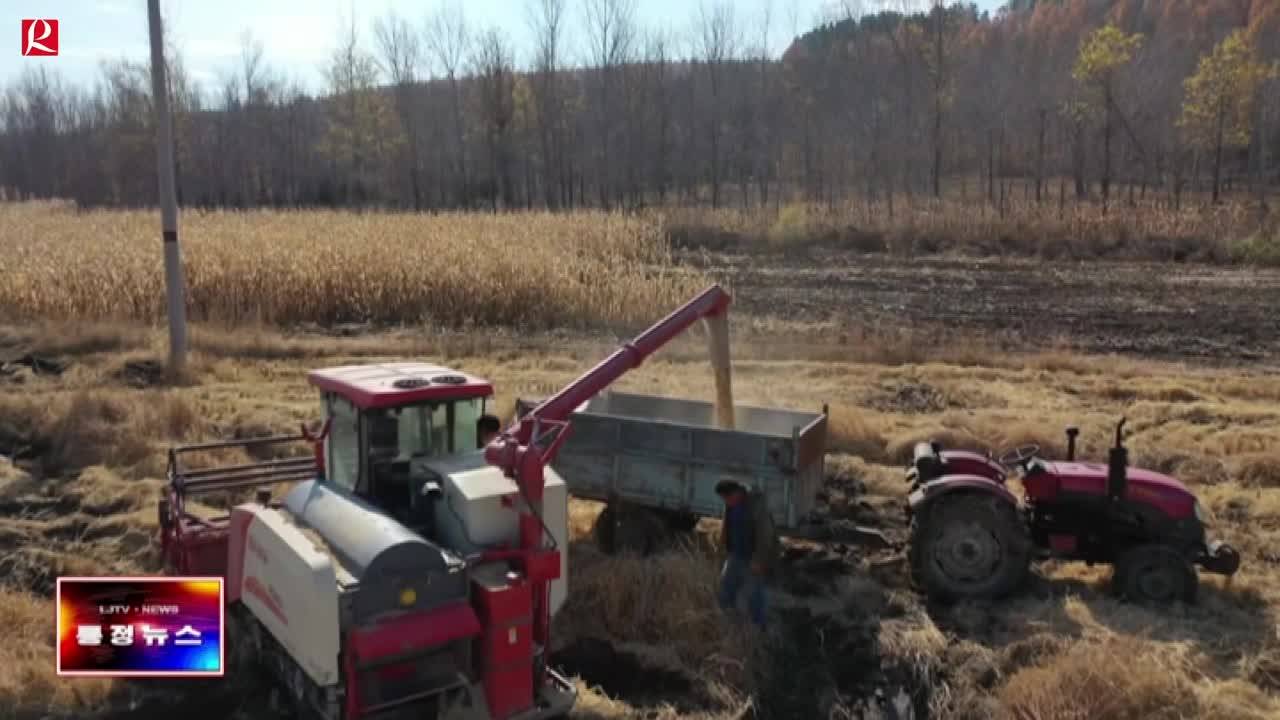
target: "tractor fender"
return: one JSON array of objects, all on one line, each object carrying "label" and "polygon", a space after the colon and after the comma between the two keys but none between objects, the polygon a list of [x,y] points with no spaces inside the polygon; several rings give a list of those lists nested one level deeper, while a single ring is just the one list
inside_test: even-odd
[{"label": "tractor fender", "polygon": [[944,476],[928,483],[911,492],[908,498],[908,514],[916,514],[922,512],[938,498],[958,492],[968,492],[985,493],[999,498],[1009,503],[1010,506],[1015,508],[1019,505],[1016,496],[1004,485],[988,478],[976,475],[959,474]]},{"label": "tractor fender", "polygon": [[943,450],[941,455],[948,470],[955,476],[970,475],[977,476],[1002,483],[1006,476],[1006,469],[987,455],[965,450]]}]

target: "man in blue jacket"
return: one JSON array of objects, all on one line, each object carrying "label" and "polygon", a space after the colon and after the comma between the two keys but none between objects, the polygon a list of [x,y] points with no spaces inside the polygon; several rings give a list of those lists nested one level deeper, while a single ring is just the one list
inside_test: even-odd
[{"label": "man in blue jacket", "polygon": [[745,591],[751,620],[762,631],[766,625],[765,579],[775,565],[779,544],[772,520],[763,497],[749,493],[746,487],[731,479],[724,479],[717,484],[715,490],[725,503],[725,511],[719,539],[721,548],[727,555],[722,571],[718,598],[720,606],[727,611],[735,610],[739,595]]}]

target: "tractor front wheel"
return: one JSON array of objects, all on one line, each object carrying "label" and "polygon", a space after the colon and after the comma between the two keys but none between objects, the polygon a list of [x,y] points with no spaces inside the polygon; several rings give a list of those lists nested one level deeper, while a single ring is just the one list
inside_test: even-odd
[{"label": "tractor front wheel", "polygon": [[1013,505],[998,497],[973,492],[940,497],[913,518],[909,557],[913,581],[931,597],[945,601],[999,597],[1015,589],[1025,578],[1030,565],[1032,545],[1028,531]]},{"label": "tractor front wheel", "polygon": [[1198,586],[1198,574],[1188,558],[1171,546],[1157,543],[1149,543],[1132,547],[1121,553],[1116,562],[1113,578],[1113,587],[1121,597],[1134,602],[1156,605],[1166,605],[1176,601],[1193,602]]}]

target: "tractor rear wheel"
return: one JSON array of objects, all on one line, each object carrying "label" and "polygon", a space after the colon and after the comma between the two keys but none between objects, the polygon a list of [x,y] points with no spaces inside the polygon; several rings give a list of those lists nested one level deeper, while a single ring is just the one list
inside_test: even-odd
[{"label": "tractor rear wheel", "polygon": [[994,598],[1007,594],[1023,582],[1030,566],[1032,545],[1028,531],[1013,505],[998,497],[975,493],[964,493],[940,497],[913,518],[909,557],[913,581],[932,598],[948,601],[976,598]]},{"label": "tractor rear wheel", "polygon": [[1113,588],[1124,598],[1134,602],[1156,605],[1166,605],[1176,601],[1191,602],[1195,599],[1198,587],[1198,574],[1188,558],[1171,546],[1157,543],[1149,543],[1135,546],[1123,551],[1116,561],[1113,578]]}]

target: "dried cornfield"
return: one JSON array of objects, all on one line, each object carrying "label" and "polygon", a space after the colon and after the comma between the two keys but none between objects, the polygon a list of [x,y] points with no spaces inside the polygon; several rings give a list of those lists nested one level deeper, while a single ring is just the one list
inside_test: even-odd
[{"label": "dried cornfield", "polygon": [[[418,322],[442,325],[503,325],[525,328],[627,326],[649,322],[656,310],[677,304],[708,282],[704,276],[674,267],[658,221],[604,212],[428,215],[315,211],[183,212],[181,225],[189,314],[194,321],[288,325],[309,322]],[[130,320],[153,322],[163,317],[165,293],[158,216],[154,211],[80,211],[67,203],[0,203],[0,254],[5,260],[5,282],[0,285],[0,320]]]}]

